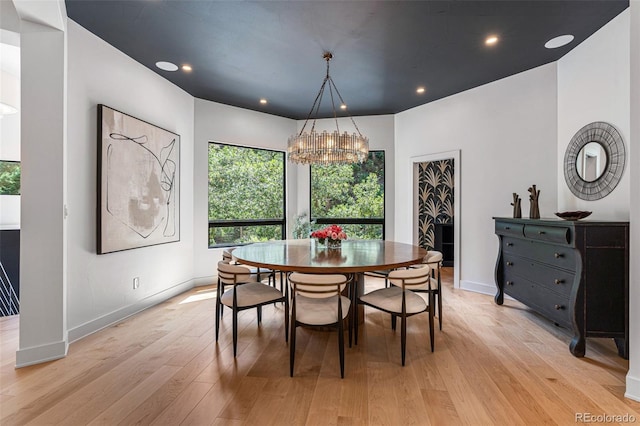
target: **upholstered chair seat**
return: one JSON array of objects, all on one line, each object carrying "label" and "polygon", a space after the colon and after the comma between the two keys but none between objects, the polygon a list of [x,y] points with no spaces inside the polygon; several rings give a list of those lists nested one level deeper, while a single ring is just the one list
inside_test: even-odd
[{"label": "upholstered chair seat", "polygon": [[338,332],[338,340],[341,378],[344,378],[344,320],[349,318],[349,343],[351,347],[351,339],[352,321],[351,311],[352,300],[342,294],[348,284],[352,281],[349,277],[339,274],[329,274],[325,275],[315,274],[291,273],[288,278],[292,290],[291,313],[290,371],[290,375],[293,377],[295,357],[296,329],[299,326],[327,326],[336,328]]},{"label": "upholstered chair seat", "polygon": [[[389,273],[389,280],[391,287],[374,290],[357,298],[357,302],[391,314],[393,331],[396,329],[396,318],[401,317],[401,351],[402,365],[405,366],[406,342],[406,322],[408,317],[424,312],[428,313],[431,349],[432,353],[434,348],[433,293],[431,289],[431,268],[424,263],[411,268],[394,270]],[[355,317],[354,323],[356,344],[358,333],[358,309],[353,309]],[[429,297],[427,301],[413,291],[425,289]]]},{"label": "upholstered chair seat", "polygon": [[[288,327],[289,315],[288,290],[285,290],[285,294],[275,288],[257,281],[255,275],[251,273],[250,269],[240,265],[231,264],[222,260],[218,265],[218,283],[216,305],[216,320],[215,325],[216,341],[218,341],[220,322],[222,318],[222,306],[228,306],[232,309],[233,341],[233,352],[235,357],[237,353],[238,311],[256,307],[258,323],[260,325],[262,314],[262,305],[278,302],[285,302],[285,341],[288,341]],[[226,285],[232,288],[225,290]]]}]

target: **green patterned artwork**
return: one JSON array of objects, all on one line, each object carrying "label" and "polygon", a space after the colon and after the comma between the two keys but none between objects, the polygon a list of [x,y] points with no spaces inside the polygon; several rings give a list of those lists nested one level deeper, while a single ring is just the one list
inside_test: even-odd
[{"label": "green patterned artwork", "polygon": [[454,160],[450,159],[437,161],[418,163],[419,177],[419,186],[418,190],[419,202],[419,223],[418,230],[419,245],[424,248],[432,250],[435,244],[434,225],[438,223],[446,224],[453,223],[454,211]]}]

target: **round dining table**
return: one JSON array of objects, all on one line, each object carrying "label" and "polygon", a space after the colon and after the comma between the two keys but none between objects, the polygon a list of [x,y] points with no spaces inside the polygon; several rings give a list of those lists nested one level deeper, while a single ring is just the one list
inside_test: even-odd
[{"label": "round dining table", "polygon": [[239,247],[233,251],[233,255],[239,262],[252,266],[287,272],[318,273],[358,273],[399,268],[421,263],[427,253],[425,249],[414,245],[391,241],[373,240],[343,240],[339,249],[330,249],[323,246],[313,239],[296,239],[294,240],[281,240],[251,244]]},{"label": "round dining table", "polygon": [[[364,288],[364,272],[370,272],[395,269],[421,263],[428,251],[415,245],[391,241],[375,240],[342,240],[340,249],[330,249],[323,246],[313,239],[295,239],[293,240],[280,240],[261,243],[255,243],[236,248],[233,252],[233,257],[242,264],[284,272],[296,272],[320,274],[331,274],[338,273],[355,275],[356,290],[357,294],[363,294]],[[359,319],[365,317],[360,312]],[[358,308],[363,310],[363,305]]]}]

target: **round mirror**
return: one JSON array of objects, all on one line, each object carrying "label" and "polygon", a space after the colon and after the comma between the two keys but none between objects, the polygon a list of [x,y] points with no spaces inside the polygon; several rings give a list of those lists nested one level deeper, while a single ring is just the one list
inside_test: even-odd
[{"label": "round mirror", "polygon": [[577,155],[576,166],[577,172],[579,177],[586,182],[594,182],[602,176],[606,167],[608,159],[603,146],[597,142],[589,142],[580,149]]},{"label": "round mirror", "polygon": [[615,188],[621,179],[624,169],[626,157],[625,147],[620,133],[610,124],[603,122],[594,122],[585,126],[576,133],[571,140],[565,153],[564,164],[564,171],[566,183],[573,194],[579,198],[586,200],[597,200],[605,197]]}]

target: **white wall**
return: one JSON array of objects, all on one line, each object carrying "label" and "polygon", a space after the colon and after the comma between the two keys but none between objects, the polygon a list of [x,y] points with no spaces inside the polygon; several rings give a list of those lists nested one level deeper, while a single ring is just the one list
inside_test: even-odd
[{"label": "white wall", "polygon": [[[631,95],[630,104],[630,144],[632,148],[630,152],[629,178],[632,182],[636,182],[630,196],[630,216],[632,220],[630,230],[630,259],[638,259],[640,254],[640,228],[637,222],[640,217],[640,193],[637,189],[640,181],[640,150],[637,146],[640,142],[640,0],[631,0],[630,5],[630,90]],[[629,369],[627,380],[626,396],[640,402],[640,263],[636,261],[630,261],[630,308],[629,329],[630,349]]]},{"label": "white wall", "polygon": [[[18,109],[17,113],[6,115],[0,118],[0,160],[13,161],[20,161],[20,105],[19,34],[8,30],[0,29],[0,98],[3,102],[8,103]],[[0,229],[19,229],[20,221],[20,195],[0,195]],[[2,13],[5,13],[6,6],[2,5]],[[7,3],[13,8],[12,2],[1,2]],[[12,13],[16,13],[14,8]]]},{"label": "white wall", "polygon": [[[145,307],[157,300],[190,287],[193,283],[193,261],[194,151],[193,125],[194,121],[194,102],[191,96],[89,32],[69,19],[68,24],[68,143],[67,163],[68,183],[68,316],[69,338],[72,341]],[[96,255],[97,107],[100,103],[179,134],[180,138],[180,242],[172,243],[101,255]],[[140,289],[133,290],[132,279],[140,277]]]},{"label": "white wall", "polygon": [[[557,153],[558,193],[558,210],[563,211],[585,210],[594,211],[590,219],[614,220],[629,220],[630,175],[629,171],[630,131],[629,103],[630,99],[629,10],[626,10],[558,61],[558,149]],[[569,142],[576,132],[584,126],[595,121],[603,121],[611,124],[621,133],[627,152],[626,158],[627,162],[621,181],[612,193],[600,200],[590,201],[581,200],[573,195],[565,182],[563,168],[564,155]]]},{"label": "white wall", "polygon": [[[286,151],[288,137],[296,131],[296,120],[265,114],[195,98],[195,111],[194,184],[194,210],[193,214],[194,232],[194,276],[197,284],[213,284],[218,261],[222,258],[222,249],[208,249],[208,142],[216,142]],[[287,216],[290,224],[296,213],[297,169],[287,162]]]},{"label": "white wall", "polygon": [[417,219],[413,218],[413,166],[411,157],[422,156],[460,149],[461,160],[455,167],[460,168],[461,182],[456,182],[455,191],[460,191],[461,209],[460,286],[491,294],[495,293],[494,270],[499,242],[494,233],[493,216],[508,217],[512,216],[512,193],[517,192],[522,199],[523,216],[527,218],[529,209],[528,187],[535,183],[540,191],[540,211],[542,217],[552,217],[556,209],[557,190],[556,145],[556,64],[549,64],[397,114],[395,122],[395,241],[413,242],[414,223]]},{"label": "white wall", "polygon": [[[394,205],[395,195],[395,165],[394,142],[394,115],[379,115],[377,116],[369,116],[353,117],[356,124],[363,135],[369,138],[369,150],[385,150],[385,227],[386,239],[392,240],[394,235],[395,211]],[[304,212],[309,213],[310,203],[310,166],[295,166],[298,170],[298,213]],[[329,132],[334,131],[336,127],[334,119],[321,119],[316,122],[316,130],[320,132],[325,130]],[[349,118],[339,118],[338,123],[341,132],[354,133],[355,129]],[[304,124],[303,120],[297,122],[299,132]],[[305,131],[309,131],[310,122]]]}]

